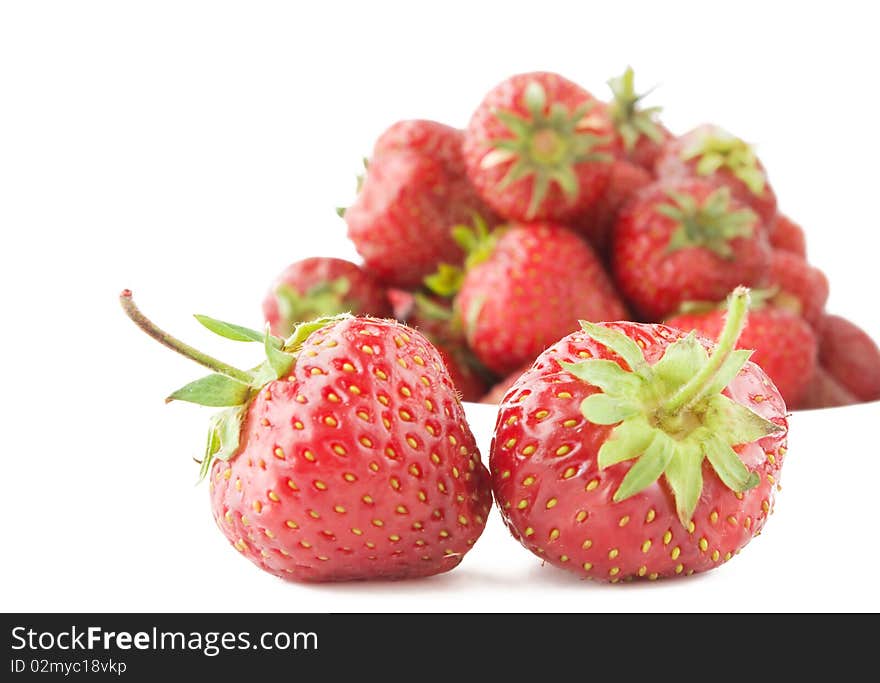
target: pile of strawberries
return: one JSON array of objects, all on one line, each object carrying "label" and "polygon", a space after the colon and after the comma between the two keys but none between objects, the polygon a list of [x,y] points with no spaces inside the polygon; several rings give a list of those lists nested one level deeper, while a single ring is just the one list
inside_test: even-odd
[{"label": "pile of strawberries", "polygon": [[[151,337],[213,371],[167,397],[223,409],[211,419],[201,470],[209,482],[214,520],[234,548],[267,572],[300,582],[428,576],[454,568],[479,539],[494,501],[514,538],[544,561],[589,579],[613,582],[689,575],[724,564],[761,531],[771,512],[787,447],[788,405],[807,409],[880,399],[880,350],[855,324],[824,312],[829,286],[823,274],[808,263],[802,229],[780,213],[763,166],[746,143],[708,124],[676,138],[657,121],[658,108],[642,108],[630,70],[610,83],[614,98],[608,104],[555,73],[515,75],[489,92],[464,132],[432,121],[400,121],[379,137],[353,204],[341,212],[364,265],[318,256],[293,263],[277,278],[264,302],[264,332],[198,315],[200,324],[231,341],[260,343],[265,358],[251,370],[233,367],[174,338],[143,316],[126,289],[120,299],[126,314]],[[461,398],[500,404],[486,468],[466,418]]]},{"label": "pile of strawberries", "polygon": [[675,137],[658,120],[659,107],[643,108],[630,69],[610,82],[613,99],[604,103],[576,84],[554,73],[528,73],[507,79],[488,93],[464,131],[428,120],[399,121],[378,137],[353,205],[341,211],[363,266],[332,258],[311,258],[290,265],[273,286],[263,308],[276,333],[285,334],[298,321],[345,311],[382,317],[391,315],[424,332],[440,350],[464,400],[495,402],[539,353],[576,327],[579,319],[661,321],[714,336],[720,328],[724,299],[737,284],[753,288],[753,312],[741,340],[777,385],[790,408],[828,407],[880,399],[880,352],[868,336],[848,320],[824,313],[829,286],[824,274],[807,261],[804,231],[777,209],[777,200],[764,168],[749,145],[714,125],[705,125]]}]

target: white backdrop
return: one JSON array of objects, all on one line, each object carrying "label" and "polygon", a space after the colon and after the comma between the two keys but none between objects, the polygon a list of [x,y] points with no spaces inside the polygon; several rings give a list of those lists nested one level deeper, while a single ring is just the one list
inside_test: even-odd
[{"label": "white backdrop", "polygon": [[[873,514],[867,503],[841,493],[856,466],[878,472],[858,429],[880,417],[878,406],[835,412],[836,418],[797,418],[803,427],[800,479],[816,487],[783,494],[766,533],[735,562],[713,574],[653,590],[590,588],[546,567],[513,543],[495,516],[484,539],[450,577],[392,586],[302,588],[262,575],[228,548],[209,515],[206,489],[193,487],[207,413],[199,408],[161,403],[166,394],[200,372],[139,334],[117,309],[117,291],[130,286],[146,313],[192,342],[233,362],[246,362],[253,350],[211,339],[189,316],[194,311],[259,326],[259,302],[273,275],[290,261],[311,254],[355,256],[333,207],[350,202],[361,158],[384,127],[399,118],[428,117],[463,126],[486,90],[509,74],[538,68],[559,71],[605,98],[604,80],[632,64],[639,88],[660,84],[651,101],[665,106],[664,122],[677,132],[711,120],[756,143],[782,205],[807,231],[811,259],[831,278],[830,309],[852,317],[880,338],[876,281],[879,220],[877,210],[880,93],[874,73],[880,57],[870,3],[668,2],[415,3],[155,2],[5,2],[0,11],[0,286],[4,332],[2,509],[5,521],[0,608],[14,610],[92,609],[131,610],[550,609],[879,608],[876,595],[866,602],[856,583],[832,584],[830,547],[861,536],[835,536],[836,523],[824,524],[830,537],[815,538],[807,521],[829,513],[826,497],[837,490],[848,521]],[[786,562],[786,586],[737,603],[755,581],[776,571],[766,562]],[[867,540],[849,556],[850,568],[878,566],[877,544]]]}]

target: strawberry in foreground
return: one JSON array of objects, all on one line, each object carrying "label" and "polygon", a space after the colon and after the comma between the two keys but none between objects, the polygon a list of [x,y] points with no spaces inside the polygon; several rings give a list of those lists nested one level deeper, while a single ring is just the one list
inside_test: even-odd
[{"label": "strawberry in foreground", "polygon": [[543,560],[586,578],[615,582],[635,578],[653,579],[710,570],[728,560],[762,529],[770,513],[786,445],[787,427],[785,403],[760,367],[747,361],[750,351],[733,350],[747,313],[748,291],[740,287],[732,294],[726,325],[717,343],[664,326],[622,322],[583,325],[583,331],[570,334],[545,352],[509,391],[499,410],[490,461],[494,493],[508,527],[519,541]]},{"label": "strawberry in foreground", "polygon": [[[816,336],[811,328],[798,314],[763,300],[766,294],[755,292],[753,298],[754,302],[737,344],[737,348],[754,350],[752,360],[761,367],[774,383],[788,406],[796,407],[800,404],[817,369],[818,347]],[[719,335],[725,324],[724,307],[711,304],[703,306],[696,304],[687,308],[688,312],[667,319],[664,324],[687,332],[694,330],[706,337],[714,338]]]},{"label": "strawberry in foreground", "polygon": [[465,134],[464,157],[469,177],[484,201],[502,216],[514,220],[563,220],[585,210],[599,198],[607,182],[609,166],[612,159],[612,129],[605,106],[583,88],[557,74],[545,72],[514,75],[491,90],[474,113]]},{"label": "strawberry in foreground", "polygon": [[232,340],[262,342],[267,360],[251,371],[240,370],[203,354],[163,332],[139,312],[127,290],[120,296],[125,313],[144,331],[164,345],[215,371],[187,385],[167,398],[226,408],[212,419],[201,473],[209,478],[213,515],[220,529],[238,551],[266,571],[286,579],[306,582],[429,576],[455,567],[481,534],[492,502],[489,482],[456,392],[437,352],[419,333],[394,321],[341,316],[301,324],[287,340],[200,316],[199,321],[212,331]]},{"label": "strawberry in foreground", "polygon": [[477,226],[466,263],[466,271],[457,276],[451,268],[441,273],[447,277],[429,278],[429,282],[439,294],[456,294],[454,306],[469,346],[481,363],[495,374],[504,375],[533,360],[542,351],[576,325],[578,320],[618,320],[628,316],[599,260],[589,245],[564,227],[551,223],[513,224],[489,233]]},{"label": "strawberry in foreground", "polygon": [[272,334],[283,337],[290,335],[298,323],[348,312],[354,315],[367,315],[377,317],[390,317],[391,308],[384,289],[372,276],[354,263],[342,259],[327,257],[311,257],[291,263],[278,277],[263,301],[263,310],[266,321],[270,324]]},{"label": "strawberry in foreground", "polygon": [[728,187],[736,199],[754,210],[760,217],[768,234],[772,230],[777,211],[777,200],[774,192],[768,181],[766,171],[750,145],[717,126],[706,124],[668,142],[656,160],[655,171],[658,177],[668,179],[687,177],[700,177],[716,187]]},{"label": "strawberry in foreground", "polygon": [[657,183],[643,190],[624,208],[615,225],[612,240],[612,267],[620,292],[645,320],[658,320],[675,312],[685,301],[722,301],[736,285],[761,286],[768,275],[770,259],[770,249],[758,215],[733,198],[727,188],[717,188],[700,179],[684,179],[675,182]]}]

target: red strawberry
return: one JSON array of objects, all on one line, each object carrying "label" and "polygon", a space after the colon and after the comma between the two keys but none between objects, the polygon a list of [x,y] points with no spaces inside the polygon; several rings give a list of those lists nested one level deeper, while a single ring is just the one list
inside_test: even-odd
[{"label": "red strawberry", "polygon": [[614,274],[621,293],[646,320],[659,320],[675,311],[686,301],[699,300],[720,301],[739,283],[748,286],[761,285],[767,274],[770,252],[760,221],[754,213],[732,198],[726,188],[716,188],[700,179],[682,179],[675,182],[655,184],[639,193],[622,211],[614,228],[611,259]]},{"label": "red strawberry", "polygon": [[434,344],[444,361],[456,388],[464,401],[477,401],[486,392],[488,371],[482,367],[467,347],[463,333],[455,323],[451,307],[420,293],[416,294],[395,290],[393,296],[395,303],[395,316],[420,332]]},{"label": "red strawberry", "polygon": [[202,471],[209,477],[213,513],[218,526],[237,550],[265,571],[294,581],[330,581],[427,576],[454,568],[481,534],[491,503],[489,480],[452,383],[435,349],[418,333],[394,321],[344,316],[303,324],[286,340],[206,318],[199,318],[209,329],[234,340],[263,340],[268,360],[248,373],[201,354],[158,329],[141,315],[127,290],[120,298],[127,313],[147,334],[217,372],[172,393],[169,398],[228,408],[213,419]]},{"label": "red strawberry", "polygon": [[387,317],[391,315],[391,308],[384,290],[372,276],[357,265],[342,259],[326,257],[313,257],[291,263],[278,277],[263,302],[263,310],[266,321],[270,323],[272,334],[287,337],[298,323],[348,312],[357,315],[369,315],[377,317]]},{"label": "red strawberry", "polygon": [[839,383],[823,368],[819,365],[814,373],[801,399],[794,408],[806,410],[844,406],[859,403],[859,399]]},{"label": "red strawberry", "polygon": [[598,199],[607,181],[611,154],[612,131],[605,107],[583,88],[555,73],[537,72],[513,76],[489,92],[474,114],[465,133],[464,154],[468,175],[482,198],[501,215],[514,220],[564,220],[585,210]]},{"label": "red strawberry", "polygon": [[664,326],[622,322],[584,325],[584,330],[572,333],[544,352],[508,393],[500,407],[490,457],[494,494],[513,536],[542,560],[587,578],[609,581],[686,575],[716,567],[732,557],[762,529],[772,509],[775,489],[786,446],[787,427],[785,403],[760,367],[747,361],[749,352],[732,351],[745,313],[745,293],[739,289],[732,301],[729,322],[718,344]]},{"label": "red strawberry", "polygon": [[880,351],[876,342],[863,330],[851,321],[837,315],[825,315],[819,327],[820,341],[820,363],[837,382],[862,401],[880,400]]},{"label": "red strawberry", "polygon": [[504,375],[531,361],[545,348],[577,326],[578,320],[613,320],[625,318],[627,313],[595,253],[585,242],[563,227],[549,223],[518,224],[513,223],[498,237],[493,247],[483,252],[482,259],[473,259],[463,279],[455,304],[468,344],[478,359],[491,371]]},{"label": "red strawberry", "polygon": [[[768,305],[753,308],[738,341],[738,349],[754,349],[752,360],[760,366],[771,379],[789,406],[796,406],[804,396],[817,367],[818,346],[816,336],[808,324],[794,312]],[[694,330],[706,337],[714,338],[719,335],[724,325],[724,311],[716,308],[705,311],[678,315],[665,321],[666,325],[680,329],[686,332]]]},{"label": "red strawberry", "polygon": [[621,157],[653,173],[656,159],[665,143],[673,137],[668,130],[657,121],[657,116],[662,108],[658,107],[641,108],[641,101],[649,93],[637,94],[634,85],[634,72],[629,66],[622,75],[608,81],[613,97],[607,108],[615,131],[615,147]]},{"label": "red strawberry", "polygon": [[481,214],[491,222],[493,218],[482,203],[464,175],[461,157],[462,132],[434,122],[416,121],[396,124],[378,139],[375,156],[369,163],[355,203],[343,212],[348,228],[348,234],[369,270],[387,284],[403,288],[419,286],[423,277],[434,271],[440,262],[460,263],[463,255],[450,234],[450,228],[459,223],[471,221],[474,214]]},{"label": "red strawberry", "polygon": [[615,160],[611,165],[609,181],[599,200],[586,211],[571,221],[572,228],[585,236],[599,253],[605,254],[608,250],[613,226],[621,209],[637,192],[651,184],[653,180],[652,176],[642,167],[627,161]]},{"label": "red strawberry", "polygon": [[500,403],[511,387],[517,382],[521,375],[529,369],[533,364],[529,363],[509,374],[494,385],[480,400],[481,403],[498,405]]},{"label": "red strawberry", "polygon": [[822,271],[810,265],[802,258],[792,252],[774,249],[771,256],[770,273],[767,286],[775,288],[779,291],[774,298],[774,303],[779,306],[788,308],[802,317],[815,327],[821,322],[829,292],[829,285],[826,277]]},{"label": "red strawberry", "polygon": [[443,164],[452,175],[459,177],[465,177],[465,170],[462,149],[463,134],[460,130],[432,120],[403,120],[392,125],[377,139],[373,151],[374,158],[392,151],[408,150],[433,159]]},{"label": "red strawberry", "polygon": [[768,181],[764,168],[749,144],[718,127],[706,124],[668,142],[656,161],[655,170],[658,177],[672,179],[684,177],[702,177],[717,187],[728,187],[736,199],[752,208],[761,218],[768,233],[772,228],[777,209],[776,196]]},{"label": "red strawberry", "polygon": [[777,214],[775,225],[770,234],[770,243],[775,249],[787,251],[795,254],[805,259],[807,254],[805,234],[799,225],[783,214]]}]

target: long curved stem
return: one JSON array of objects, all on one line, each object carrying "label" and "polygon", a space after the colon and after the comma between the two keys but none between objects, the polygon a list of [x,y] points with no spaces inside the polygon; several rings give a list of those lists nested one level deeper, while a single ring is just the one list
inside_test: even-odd
[{"label": "long curved stem", "polygon": [[122,291],[119,298],[121,306],[126,314],[141,330],[166,347],[214,371],[247,384],[253,382],[253,377],[248,373],[201,352],[169,334],[158,327],[142,313],[133,300],[131,290],[126,289]]},{"label": "long curved stem", "polygon": [[750,300],[748,287],[739,286],[732,293],[729,299],[725,324],[718,339],[716,347],[707,363],[663,405],[663,410],[666,414],[673,415],[678,413],[687,406],[699,400],[735,347],[745,323]]}]

